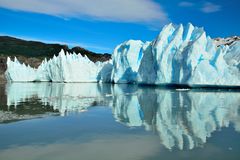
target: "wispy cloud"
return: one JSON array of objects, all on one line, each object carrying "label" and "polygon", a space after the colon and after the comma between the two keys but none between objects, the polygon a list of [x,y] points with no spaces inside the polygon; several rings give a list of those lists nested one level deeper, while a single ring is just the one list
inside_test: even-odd
[{"label": "wispy cloud", "polygon": [[186,1],[183,1],[178,4],[180,7],[190,7],[194,6],[194,3]]},{"label": "wispy cloud", "polygon": [[192,3],[194,2],[185,1],[183,1],[179,3],[178,4],[179,7],[192,8],[196,9],[204,13],[210,13],[217,12],[221,10],[221,5],[216,4],[206,1],[204,3],[200,2]]},{"label": "wispy cloud", "polygon": [[217,12],[221,10],[221,6],[210,2],[205,2],[207,3],[204,3],[203,7],[201,9],[202,12],[206,13],[210,13]]},{"label": "wispy cloud", "polygon": [[164,23],[168,20],[168,16],[166,12],[162,8],[160,5],[152,0],[0,0],[0,7],[14,10],[21,11],[31,12],[45,14],[66,18],[92,19],[104,21],[127,22],[145,22],[143,23],[149,22],[156,21]]}]

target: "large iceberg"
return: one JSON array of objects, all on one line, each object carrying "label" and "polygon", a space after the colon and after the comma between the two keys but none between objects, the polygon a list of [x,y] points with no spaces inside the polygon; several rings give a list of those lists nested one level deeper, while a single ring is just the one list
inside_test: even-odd
[{"label": "large iceberg", "polygon": [[138,83],[149,84],[167,84],[188,85],[192,86],[203,85],[214,85],[240,86],[240,73],[239,66],[240,62],[238,58],[232,63],[231,57],[235,56],[239,58],[240,52],[239,54],[240,43],[239,41],[234,43],[230,46],[226,46],[222,45],[218,47],[210,37],[208,37],[202,28],[194,27],[189,23],[185,28],[181,25],[174,27],[171,23],[170,25],[165,26],[157,38],[153,41],[151,43],[145,51],[138,71]]},{"label": "large iceberg", "polygon": [[235,41],[228,45],[222,45],[217,43],[206,34],[203,28],[195,27],[190,23],[184,27],[181,23],[178,27],[171,24],[165,26],[157,37],[151,42],[144,42],[137,40],[129,40],[117,46],[112,55],[112,60],[105,62],[98,62],[94,63],[87,58],[75,53],[71,54],[65,53],[62,50],[57,57],[55,56],[48,61],[44,60],[42,64],[36,70],[30,67],[19,63],[16,59],[12,61],[8,58],[6,76],[9,81],[42,81],[65,82],[102,82],[125,83],[150,84],[157,85],[187,85],[192,87],[199,86],[240,86],[240,41]]}]

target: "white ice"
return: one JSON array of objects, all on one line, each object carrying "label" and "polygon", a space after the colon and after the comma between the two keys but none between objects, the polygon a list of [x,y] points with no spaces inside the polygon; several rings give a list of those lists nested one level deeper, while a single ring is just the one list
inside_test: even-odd
[{"label": "white ice", "polygon": [[176,85],[203,86],[240,86],[240,41],[233,42],[231,45],[223,45],[217,46],[213,39],[206,35],[205,31],[201,28],[195,27],[190,23],[184,27],[183,25],[175,26],[171,24],[165,26],[157,37],[151,42],[144,42],[137,40],[129,40],[117,46],[112,55],[112,60],[105,62],[98,62],[94,63],[89,60],[87,56],[84,57],[79,54],[72,54],[66,53],[62,50],[57,57],[55,56],[48,61],[44,60],[42,64],[36,69],[30,67],[19,63],[16,58],[13,62],[8,57],[6,76],[9,81],[42,81],[65,82],[102,82],[125,83],[151,84],[158,85]]}]

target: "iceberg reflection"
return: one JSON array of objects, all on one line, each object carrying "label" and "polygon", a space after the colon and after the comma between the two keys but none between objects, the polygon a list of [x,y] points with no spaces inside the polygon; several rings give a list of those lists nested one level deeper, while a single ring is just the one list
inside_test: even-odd
[{"label": "iceberg reflection", "polygon": [[113,114],[116,120],[130,127],[137,126],[144,126],[146,130],[150,130],[158,133],[161,142],[167,149],[192,149],[203,145],[215,130],[219,130],[223,127],[227,127],[232,123],[236,131],[240,132],[240,94],[237,92],[212,92],[200,90],[201,91],[180,91],[164,89],[144,87],[138,87],[134,85],[118,85],[89,83],[10,83],[6,85],[7,106],[15,105],[17,107],[19,103],[26,101],[36,96],[43,105],[50,105],[64,115],[69,112],[86,110],[90,106],[104,105],[112,107]]},{"label": "iceberg reflection", "polygon": [[103,89],[104,84],[102,85],[94,83],[72,83],[68,84],[60,83],[9,83],[6,85],[7,105],[10,106],[12,105],[17,106],[19,103],[27,101],[35,96],[43,105],[48,105],[52,106],[56,110],[57,110],[63,115],[68,112],[75,111],[83,111],[88,107],[92,105],[102,101],[104,96],[108,95],[110,92],[107,87]]},{"label": "iceberg reflection", "polygon": [[152,130],[157,131],[161,142],[164,146],[170,149],[176,147],[179,149],[192,149],[197,146],[200,146],[205,143],[208,137],[211,137],[211,133],[224,127],[228,127],[232,123],[235,125],[235,130],[240,131],[240,119],[239,110],[240,94],[232,92],[181,92],[169,90],[151,89],[140,89],[137,95],[128,98],[124,97],[116,97],[116,102],[113,107],[114,109],[115,117],[120,121],[125,123],[129,126],[139,126],[144,125],[147,130]]}]

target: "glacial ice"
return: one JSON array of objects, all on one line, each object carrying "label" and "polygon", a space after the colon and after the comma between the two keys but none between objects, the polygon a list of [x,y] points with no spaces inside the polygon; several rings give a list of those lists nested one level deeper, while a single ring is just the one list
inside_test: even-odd
[{"label": "glacial ice", "polygon": [[[217,47],[211,38],[207,36],[202,28],[193,27],[190,23],[185,28],[181,25],[175,28],[172,24],[168,24],[170,25],[165,26],[162,31],[156,39],[150,44],[148,49],[144,53],[143,59],[138,72],[138,83],[149,84],[174,84],[195,86],[200,85],[219,85],[240,86],[240,70],[236,66],[232,65],[228,65],[228,60],[223,57],[231,54],[228,46],[223,46]],[[239,54],[239,52],[235,54]]]},{"label": "glacial ice", "polygon": [[86,56],[84,57],[79,54],[72,54],[66,53],[62,50],[57,57],[55,56],[48,61],[44,60],[42,64],[36,69],[30,67],[19,63],[16,59],[12,61],[8,58],[6,76],[9,81],[42,81],[65,82],[102,82],[125,83],[150,84],[159,85],[172,85],[205,86],[240,86],[240,41],[233,42],[231,45],[223,45],[217,46],[213,39],[206,35],[205,31],[201,28],[195,27],[190,23],[184,26],[181,23],[178,27],[171,24],[165,26],[157,37],[151,42],[144,42],[137,40],[129,40],[117,46],[112,55],[112,60],[105,62],[99,62],[93,63]]},{"label": "glacial ice", "polygon": [[138,40],[139,41],[134,40],[130,40],[121,44],[116,47],[112,56],[113,62],[113,68],[112,72],[111,79],[114,83],[127,83],[136,82],[137,74],[139,67],[143,54],[143,50],[144,44],[143,42]]},{"label": "glacial ice", "polygon": [[77,54],[73,53],[73,54],[66,53],[66,55],[62,49],[57,58],[54,54],[54,57],[48,61],[45,59],[40,66],[36,69],[25,65],[24,62],[22,65],[15,57],[15,61],[11,61],[9,57],[7,60],[7,67],[6,76],[7,80],[11,81],[22,82],[44,81],[61,82],[100,82],[98,81],[106,82],[110,82],[110,76],[112,68],[111,60],[103,63],[97,62],[95,63],[89,60],[87,56],[83,57],[81,54]]},{"label": "glacial ice", "polygon": [[36,70],[28,65],[27,66],[23,63],[22,65],[15,56],[14,61],[11,61],[9,57],[7,59],[7,66],[6,77],[8,81],[20,81],[24,82],[33,81],[36,79]]}]

